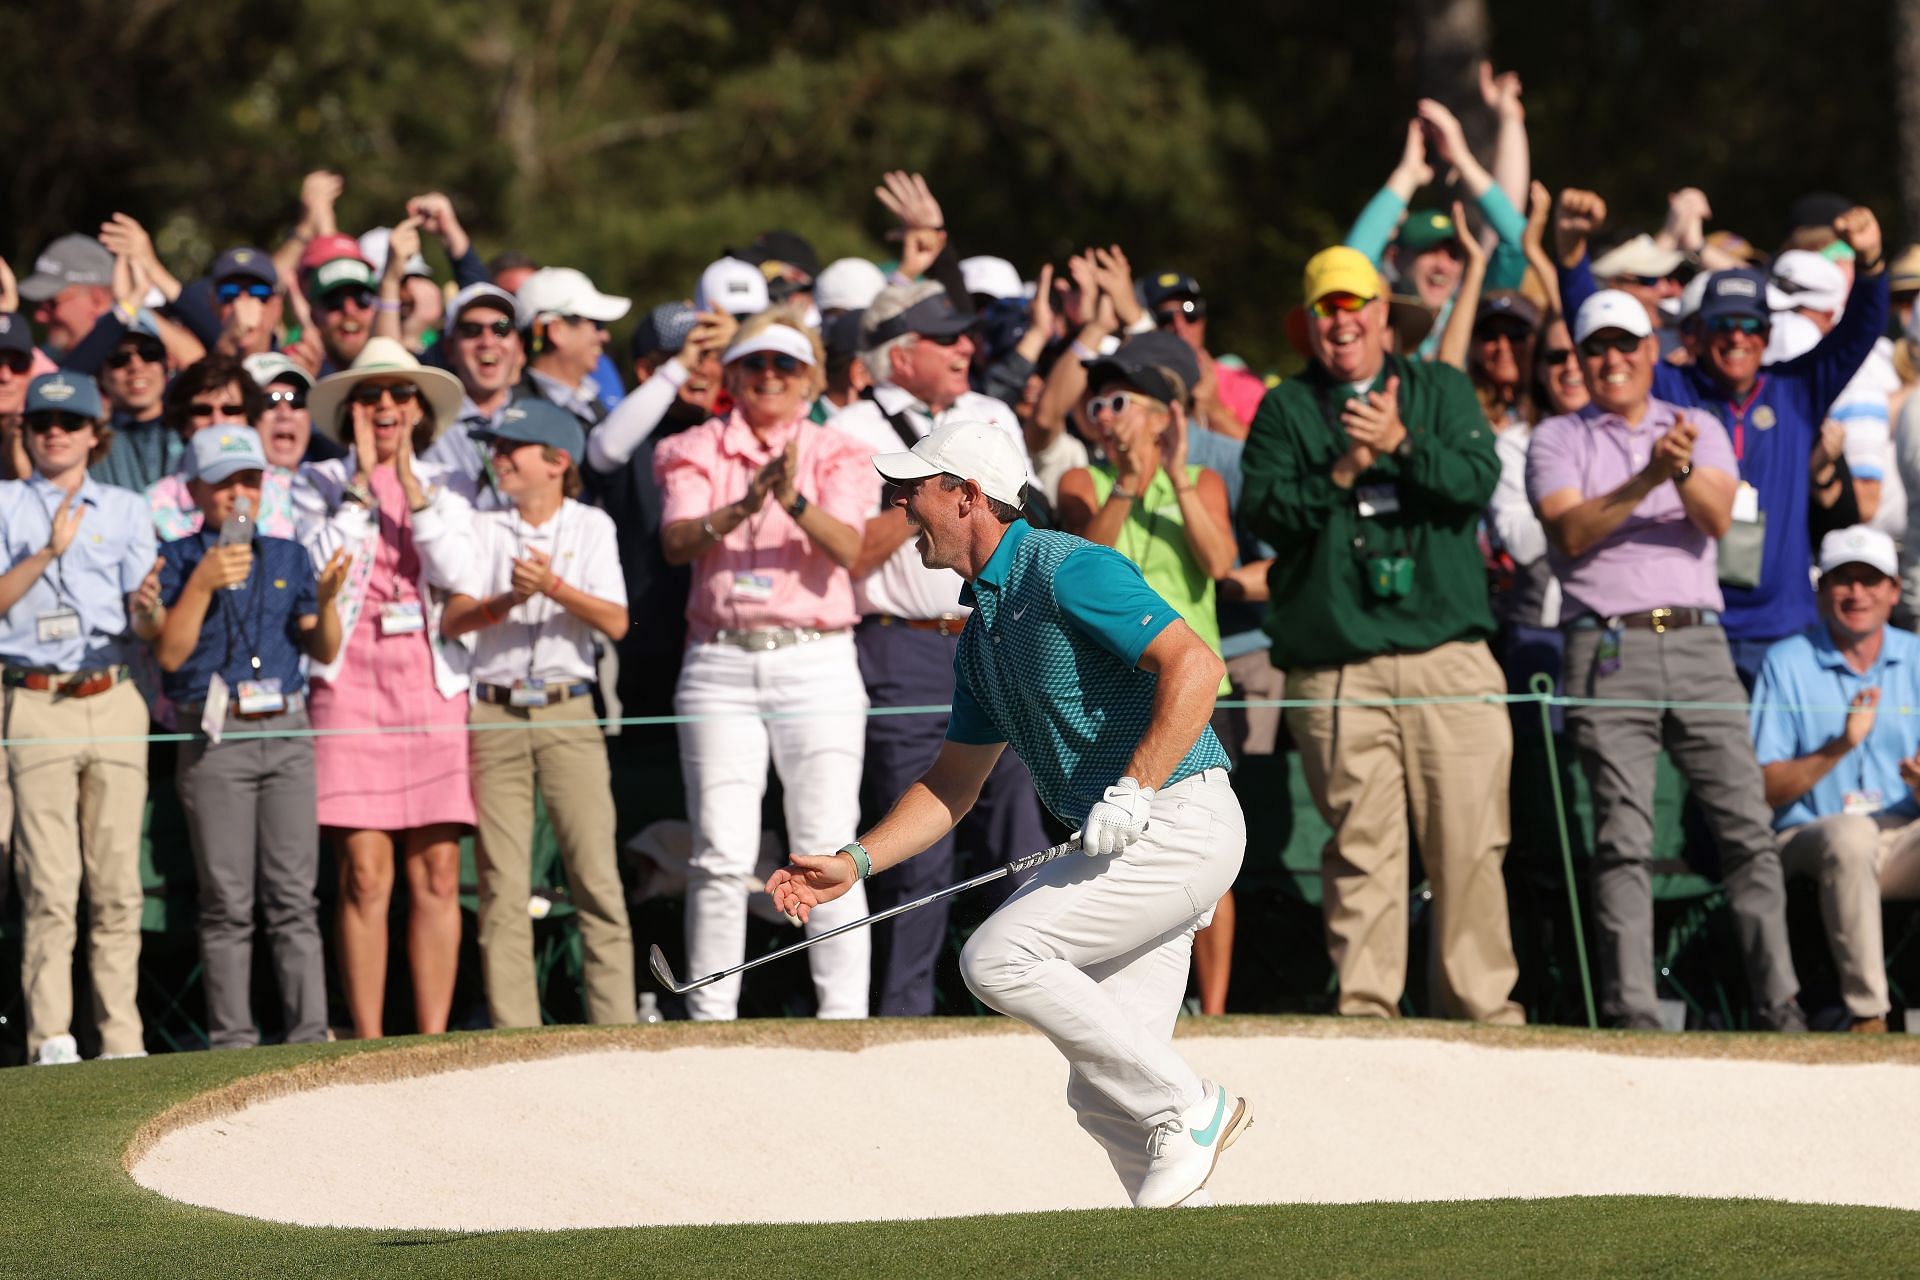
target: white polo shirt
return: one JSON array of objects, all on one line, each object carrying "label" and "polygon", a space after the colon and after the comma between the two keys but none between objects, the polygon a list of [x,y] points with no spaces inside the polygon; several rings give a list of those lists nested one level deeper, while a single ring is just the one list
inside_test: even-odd
[{"label": "white polo shirt", "polygon": [[[626,587],[618,554],[614,522],[605,512],[568,499],[543,525],[529,525],[516,509],[475,513],[472,518],[473,554],[455,590],[483,601],[510,589],[513,561],[534,549],[548,554],[554,573],[568,585],[594,597],[627,605]],[[592,681],[596,674],[594,656],[595,630],[546,596],[536,596],[512,608],[504,620],[475,632],[471,677],[475,683],[509,686],[518,681],[543,683]]]},{"label": "white polo shirt", "polygon": [[[881,407],[903,417],[920,439],[948,422],[981,421],[1006,429],[1026,452],[1024,435],[1013,409],[1000,400],[970,391],[962,394],[950,408],[931,416],[911,395],[890,383],[873,388],[878,404],[859,398],[827,419],[827,426],[861,442],[876,454],[897,452],[910,447],[893,427]],[[863,616],[884,614],[907,619],[937,619],[943,616],[965,617],[971,610],[958,602],[963,580],[954,569],[928,569],[921,561],[916,539],[910,539],[868,576],[854,581],[856,603]],[[1036,483],[1029,460],[1029,483]]]}]

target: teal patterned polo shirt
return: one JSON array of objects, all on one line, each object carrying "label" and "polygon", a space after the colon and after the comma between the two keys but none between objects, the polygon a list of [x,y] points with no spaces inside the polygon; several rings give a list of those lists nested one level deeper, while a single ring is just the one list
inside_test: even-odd
[{"label": "teal patterned polo shirt", "polygon": [[[1136,665],[1148,645],[1180,614],[1146,584],[1137,567],[1116,551],[1062,532],[1036,530],[1016,520],[962,599],[975,606],[959,641],[955,662],[955,689],[947,739],[968,744],[1008,743],[1027,765],[1043,803],[1063,821],[1078,826],[1106,789],[1122,777],[1149,723],[1157,675]],[[1211,767],[1229,768],[1227,753],[1208,726],[1166,781],[1166,787]]]}]

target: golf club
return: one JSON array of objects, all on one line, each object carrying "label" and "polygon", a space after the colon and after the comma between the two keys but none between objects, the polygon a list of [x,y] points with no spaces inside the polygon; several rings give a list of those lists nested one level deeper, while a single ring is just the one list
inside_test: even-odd
[{"label": "golf club", "polygon": [[658,944],[650,945],[649,960],[653,976],[675,995],[702,988],[742,972],[805,950],[814,945],[853,930],[863,928],[994,881],[1003,877],[1031,869],[1080,847],[1080,838],[1077,834],[1067,841],[1039,852],[1017,858],[996,869],[920,898],[839,926],[790,946],[725,970],[692,980],[684,984],[677,982]]}]

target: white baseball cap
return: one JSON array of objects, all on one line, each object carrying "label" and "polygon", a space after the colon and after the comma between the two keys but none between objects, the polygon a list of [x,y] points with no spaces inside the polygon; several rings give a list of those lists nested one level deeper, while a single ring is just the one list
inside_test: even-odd
[{"label": "white baseball cap", "polygon": [[[358,242],[362,255],[372,266],[376,279],[383,275],[389,253],[391,230],[386,227],[375,227],[359,237]],[[423,255],[417,252],[410,256],[405,265],[404,275],[432,277],[432,271]]]},{"label": "white baseball cap", "polygon": [[886,285],[886,277],[875,263],[862,258],[842,258],[827,265],[815,279],[813,291],[814,304],[822,311],[856,311],[864,309]]},{"label": "white baseball cap", "polygon": [[1677,318],[1684,323],[1698,312],[1705,297],[1707,286],[1712,274],[1704,270],[1697,273],[1684,288],[1680,298]]},{"label": "white baseball cap", "polygon": [[1897,551],[1891,535],[1864,525],[1857,525],[1827,533],[1821,541],[1818,562],[1819,571],[1824,575],[1845,564],[1858,563],[1868,565],[1888,577],[1897,577],[1899,569]]},{"label": "white baseball cap", "polygon": [[1006,259],[990,256],[975,256],[960,261],[959,265],[966,290],[970,294],[983,294],[998,299],[1025,298],[1025,286],[1017,269]]},{"label": "white baseball cap", "polygon": [[1661,249],[1649,235],[1642,232],[1602,255],[1591,264],[1592,274],[1599,280],[1628,275],[1652,279],[1663,278],[1676,270],[1686,258],[1680,250]]},{"label": "white baseball cap", "polygon": [[722,364],[730,364],[745,356],[761,352],[771,352],[790,356],[810,367],[816,364],[813,344],[807,335],[785,323],[774,323],[728,347],[722,358]]},{"label": "white baseball cap", "polygon": [[259,387],[264,389],[276,381],[290,379],[296,381],[309,390],[315,385],[315,379],[307,369],[280,352],[265,352],[248,356],[242,362],[243,367]]},{"label": "white baseball cap", "polygon": [[758,266],[740,259],[725,257],[712,262],[703,272],[694,296],[694,304],[698,310],[705,311],[717,307],[738,318],[756,314],[769,308],[770,298],[766,277]]},{"label": "white baseball cap", "polygon": [[1579,308],[1572,327],[1572,338],[1577,345],[1595,333],[1611,329],[1619,329],[1640,338],[1651,336],[1654,328],[1645,306],[1636,298],[1620,290],[1601,290],[1588,298]]},{"label": "white baseball cap", "polygon": [[464,287],[456,293],[448,307],[446,313],[450,322],[458,321],[466,310],[477,303],[484,303],[510,317],[517,317],[518,308],[515,296],[497,285],[487,282],[478,282]]},{"label": "white baseball cap", "polygon": [[873,460],[876,470],[888,481],[905,482],[947,473],[977,482],[985,495],[1017,507],[1024,505],[1024,491],[1027,481],[1027,460],[1020,442],[1006,429],[979,421],[963,421],[946,424],[919,440],[909,451],[876,455]]},{"label": "white baseball cap", "polygon": [[1836,315],[1844,309],[1847,291],[1847,281],[1844,272],[1834,263],[1820,254],[1804,250],[1791,250],[1781,254],[1773,261],[1767,292],[1769,310],[1777,312],[1804,309]]},{"label": "white baseball cap", "polygon": [[540,316],[551,315],[583,318],[604,324],[620,320],[632,308],[630,299],[599,292],[585,274],[573,268],[550,268],[538,269],[523,282],[516,296],[518,327],[528,329]]}]

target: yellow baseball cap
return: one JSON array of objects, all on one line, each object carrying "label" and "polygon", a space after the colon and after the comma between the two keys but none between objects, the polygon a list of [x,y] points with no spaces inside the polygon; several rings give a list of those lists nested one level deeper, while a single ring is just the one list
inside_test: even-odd
[{"label": "yellow baseball cap", "polygon": [[1369,299],[1379,296],[1382,287],[1379,272],[1365,255],[1348,246],[1336,246],[1321,251],[1312,257],[1306,265],[1303,277],[1303,302],[1309,306],[1325,296],[1336,293],[1346,293]]}]

